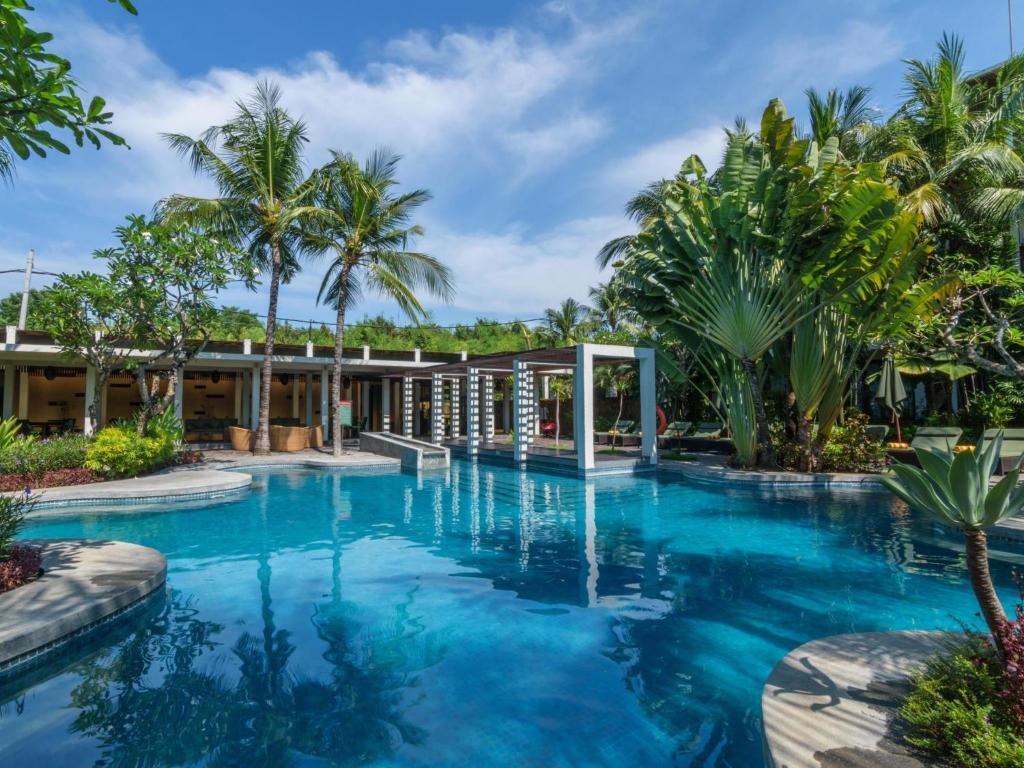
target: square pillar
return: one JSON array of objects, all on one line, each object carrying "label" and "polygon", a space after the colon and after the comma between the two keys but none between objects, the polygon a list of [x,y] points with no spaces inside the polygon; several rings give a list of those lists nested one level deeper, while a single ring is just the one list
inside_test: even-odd
[{"label": "square pillar", "polygon": [[359,389],[359,393],[361,417],[359,426],[368,430],[371,427],[370,418],[371,383],[365,380],[361,380],[358,385]]},{"label": "square pillar", "polygon": [[261,375],[259,367],[254,367],[251,372],[250,399],[250,407],[249,411],[250,419],[250,428],[254,431],[258,430],[259,422],[260,396],[261,386]]},{"label": "square pillar", "polygon": [[494,384],[493,375],[488,374],[483,376],[483,440],[488,443],[493,442],[495,433],[494,390]]},{"label": "square pillar", "polygon": [[443,392],[444,381],[440,373],[433,373],[431,381],[431,442],[439,446],[443,442],[444,434],[443,407],[444,403]]},{"label": "square pillar", "polygon": [[29,387],[29,374],[27,370],[19,371],[18,384],[18,399],[17,414],[19,419],[24,421],[28,419]]},{"label": "square pillar", "polygon": [[96,395],[97,379],[97,370],[92,366],[87,366],[85,376],[85,388],[83,408],[83,432],[86,436],[94,434],[98,426],[99,414],[95,414],[95,420],[90,412],[90,408]]},{"label": "square pillar", "polygon": [[391,431],[391,393],[393,380],[389,378],[382,378],[381,385],[382,389],[381,406],[381,431],[387,433]]},{"label": "square pillar", "polygon": [[401,397],[402,407],[402,433],[405,437],[412,438],[413,436],[415,403],[414,402],[414,382],[412,378],[408,377],[402,377],[402,393]]},{"label": "square pillar", "polygon": [[535,372],[527,368],[526,373],[527,387],[526,398],[528,402],[528,417],[526,433],[527,438],[530,445],[534,444],[536,436],[540,433],[539,412],[539,397]]},{"label": "square pillar", "polygon": [[330,402],[330,373],[326,367],[321,369],[320,378],[320,420],[325,443],[331,439],[330,435],[332,415],[332,409],[336,405]]},{"label": "square pillar", "polygon": [[233,389],[234,407],[233,412],[235,420],[239,424],[243,423],[243,406],[244,398],[243,396],[242,377],[236,373],[233,383]]},{"label": "square pillar", "polygon": [[292,403],[291,414],[293,419],[298,419],[300,415],[300,380],[298,374],[292,374],[291,378],[292,388]]},{"label": "square pillar", "polygon": [[174,410],[175,414],[179,419],[183,419],[183,408],[184,388],[185,384],[184,377],[184,372],[182,368],[178,366],[176,373],[177,386],[175,387],[174,400]]},{"label": "square pillar", "polygon": [[4,369],[3,376],[4,385],[3,392],[2,410],[0,410],[0,419],[4,419],[8,418],[14,414],[15,373],[15,367],[13,363],[8,363]]},{"label": "square pillar", "polygon": [[449,394],[450,396],[450,414],[451,418],[450,429],[450,435],[453,440],[459,438],[461,431],[461,379],[457,378],[453,378],[450,382]]},{"label": "square pillar", "polygon": [[313,426],[313,372],[306,372],[304,379],[304,396],[305,426]]},{"label": "square pillar", "polygon": [[480,379],[479,370],[475,368],[468,368],[467,373],[467,412],[466,416],[467,442],[467,454],[471,457],[477,456],[480,439],[480,399],[479,394]]},{"label": "square pillar", "polygon": [[576,346],[576,374],[574,381],[573,414],[574,422],[574,445],[577,455],[578,469],[582,472],[594,468],[595,461],[593,435],[594,407],[594,387],[593,354],[588,345],[582,344]]},{"label": "square pillar", "polygon": [[526,462],[529,444],[528,439],[528,432],[530,424],[530,407],[532,400],[532,394],[530,390],[528,372],[525,362],[517,359],[513,361],[512,409],[514,416],[514,445],[513,456],[516,463],[521,464]]},{"label": "square pillar", "polygon": [[503,428],[506,434],[511,430],[514,430],[514,423],[512,417],[512,413],[513,409],[511,388],[507,378],[503,377],[502,382],[503,402]]},{"label": "square pillar", "polygon": [[653,464],[657,464],[657,448],[656,379],[655,354],[653,349],[641,349],[636,351],[639,361],[639,379],[641,414],[641,456]]}]

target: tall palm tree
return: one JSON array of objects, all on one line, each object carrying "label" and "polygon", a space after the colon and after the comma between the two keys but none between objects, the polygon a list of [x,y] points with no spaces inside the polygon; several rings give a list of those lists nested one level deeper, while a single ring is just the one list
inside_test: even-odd
[{"label": "tall palm tree", "polygon": [[[431,198],[429,192],[419,189],[399,194],[392,193],[397,183],[395,175],[400,156],[378,149],[361,166],[349,155],[333,151],[333,160],[322,169],[323,185],[318,201],[323,215],[303,238],[303,245],[314,253],[331,253],[331,260],[317,296],[336,309],[334,372],[331,388],[332,403],[337,403],[341,397],[342,359],[346,311],[368,290],[393,300],[413,320],[423,319],[426,313],[415,293],[419,286],[446,302],[453,296],[453,285],[449,269],[433,256],[407,250],[408,239],[423,234],[422,226],[409,224],[413,211]],[[340,413],[335,409],[332,414],[332,441],[334,456],[342,453]]]},{"label": "tall palm tree", "polygon": [[594,318],[614,333],[632,316],[632,309],[623,292],[621,284],[613,278],[605,283],[599,283],[589,289],[589,297],[592,303]]},{"label": "tall palm tree", "polygon": [[829,138],[835,137],[839,143],[839,151],[843,158],[849,161],[855,161],[861,156],[866,133],[870,130],[875,112],[870,103],[870,88],[854,84],[844,93],[833,87],[823,94],[813,88],[806,90],[810,120],[810,138],[823,148]]},{"label": "tall palm tree", "polygon": [[188,161],[195,173],[209,176],[216,183],[220,196],[210,199],[175,194],[158,204],[161,216],[205,229],[214,235],[229,238],[246,248],[263,272],[269,272],[269,294],[255,454],[269,454],[269,410],[278,297],[281,281],[288,282],[299,269],[300,241],[304,229],[319,212],[314,201],[320,178],[317,172],[305,175],[302,150],[307,140],[305,123],[290,116],[281,105],[281,94],[277,85],[262,81],[248,100],[236,102],[237,113],[228,123],[210,128],[198,138],[173,133],[164,136],[170,146]]},{"label": "tall palm tree", "polygon": [[581,304],[571,297],[562,301],[559,307],[546,309],[545,314],[546,334],[555,346],[568,346],[578,344],[589,335],[592,326],[586,321],[590,308]]}]

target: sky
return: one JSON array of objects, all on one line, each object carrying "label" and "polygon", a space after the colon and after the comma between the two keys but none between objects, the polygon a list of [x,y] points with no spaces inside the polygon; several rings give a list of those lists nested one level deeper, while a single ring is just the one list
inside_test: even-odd
[{"label": "sky", "polygon": [[[194,135],[225,121],[260,78],[279,83],[287,109],[309,125],[309,168],[324,163],[331,148],[363,156],[380,146],[402,154],[398,177],[403,188],[427,188],[433,196],[416,218],[427,232],[413,245],[441,259],[455,272],[456,296],[448,305],[425,299],[434,320],[443,323],[537,317],[569,295],[585,302],[588,287],[610,276],[597,270],[595,255],[605,240],[633,230],[622,211],[625,201],[648,182],[673,175],[684,158],[693,152],[715,167],[722,143],[722,127],[741,115],[754,124],[770,98],[781,97],[798,120],[805,123],[805,89],[870,85],[880,115],[899,104],[904,58],[929,58],[944,30],[964,37],[969,69],[981,69],[1006,57],[1009,49],[1006,0],[747,0],[596,0],[532,2],[461,0],[289,0],[136,0],[137,18],[102,0],[35,0],[32,27],[54,33],[53,50],[69,58],[84,95],[102,94],[114,114],[112,127],[132,148],[84,149],[19,163],[13,185],[0,188],[0,270],[22,267],[27,249],[35,248],[37,269],[53,272],[98,269],[90,253],[113,243],[112,231],[130,213],[150,213],[158,200],[172,193],[211,195],[211,182],[195,176],[160,136],[164,131]],[[309,262],[280,295],[280,317],[328,321],[334,313],[315,302],[324,263]],[[219,302],[266,312],[266,289],[248,292],[239,287],[221,294]],[[349,316],[381,313],[402,321],[393,304],[371,296]],[[0,274],[0,295],[20,289],[21,276]],[[1020,23],[1024,27],[1024,0],[1013,0]]]}]

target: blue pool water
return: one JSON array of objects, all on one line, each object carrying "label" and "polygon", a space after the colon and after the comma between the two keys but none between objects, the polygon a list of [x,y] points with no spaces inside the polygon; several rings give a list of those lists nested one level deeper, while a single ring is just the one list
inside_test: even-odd
[{"label": "blue pool water", "polygon": [[[0,685],[0,752],[6,765],[61,766],[654,766],[760,766],[759,694],[772,666],[794,646],[816,637],[850,631],[948,627],[976,619],[957,543],[895,505],[887,495],[801,493],[764,495],[648,478],[608,478],[591,481],[457,462],[448,475],[352,474],[294,471],[261,474],[248,497],[215,503],[48,514],[31,522],[24,536],[113,538],[156,547],[169,557],[167,597],[60,660]],[[1008,561],[993,566],[1007,602],[1013,599]]]}]

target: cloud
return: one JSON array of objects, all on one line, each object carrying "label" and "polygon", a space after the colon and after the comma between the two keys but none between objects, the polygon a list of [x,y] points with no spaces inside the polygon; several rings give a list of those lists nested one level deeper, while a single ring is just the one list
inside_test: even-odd
[{"label": "cloud", "polygon": [[698,154],[710,172],[718,167],[725,142],[724,121],[712,121],[705,126],[686,131],[676,136],[656,142],[608,165],[601,174],[603,182],[627,197],[651,182],[674,176],[683,160],[693,154]]}]

